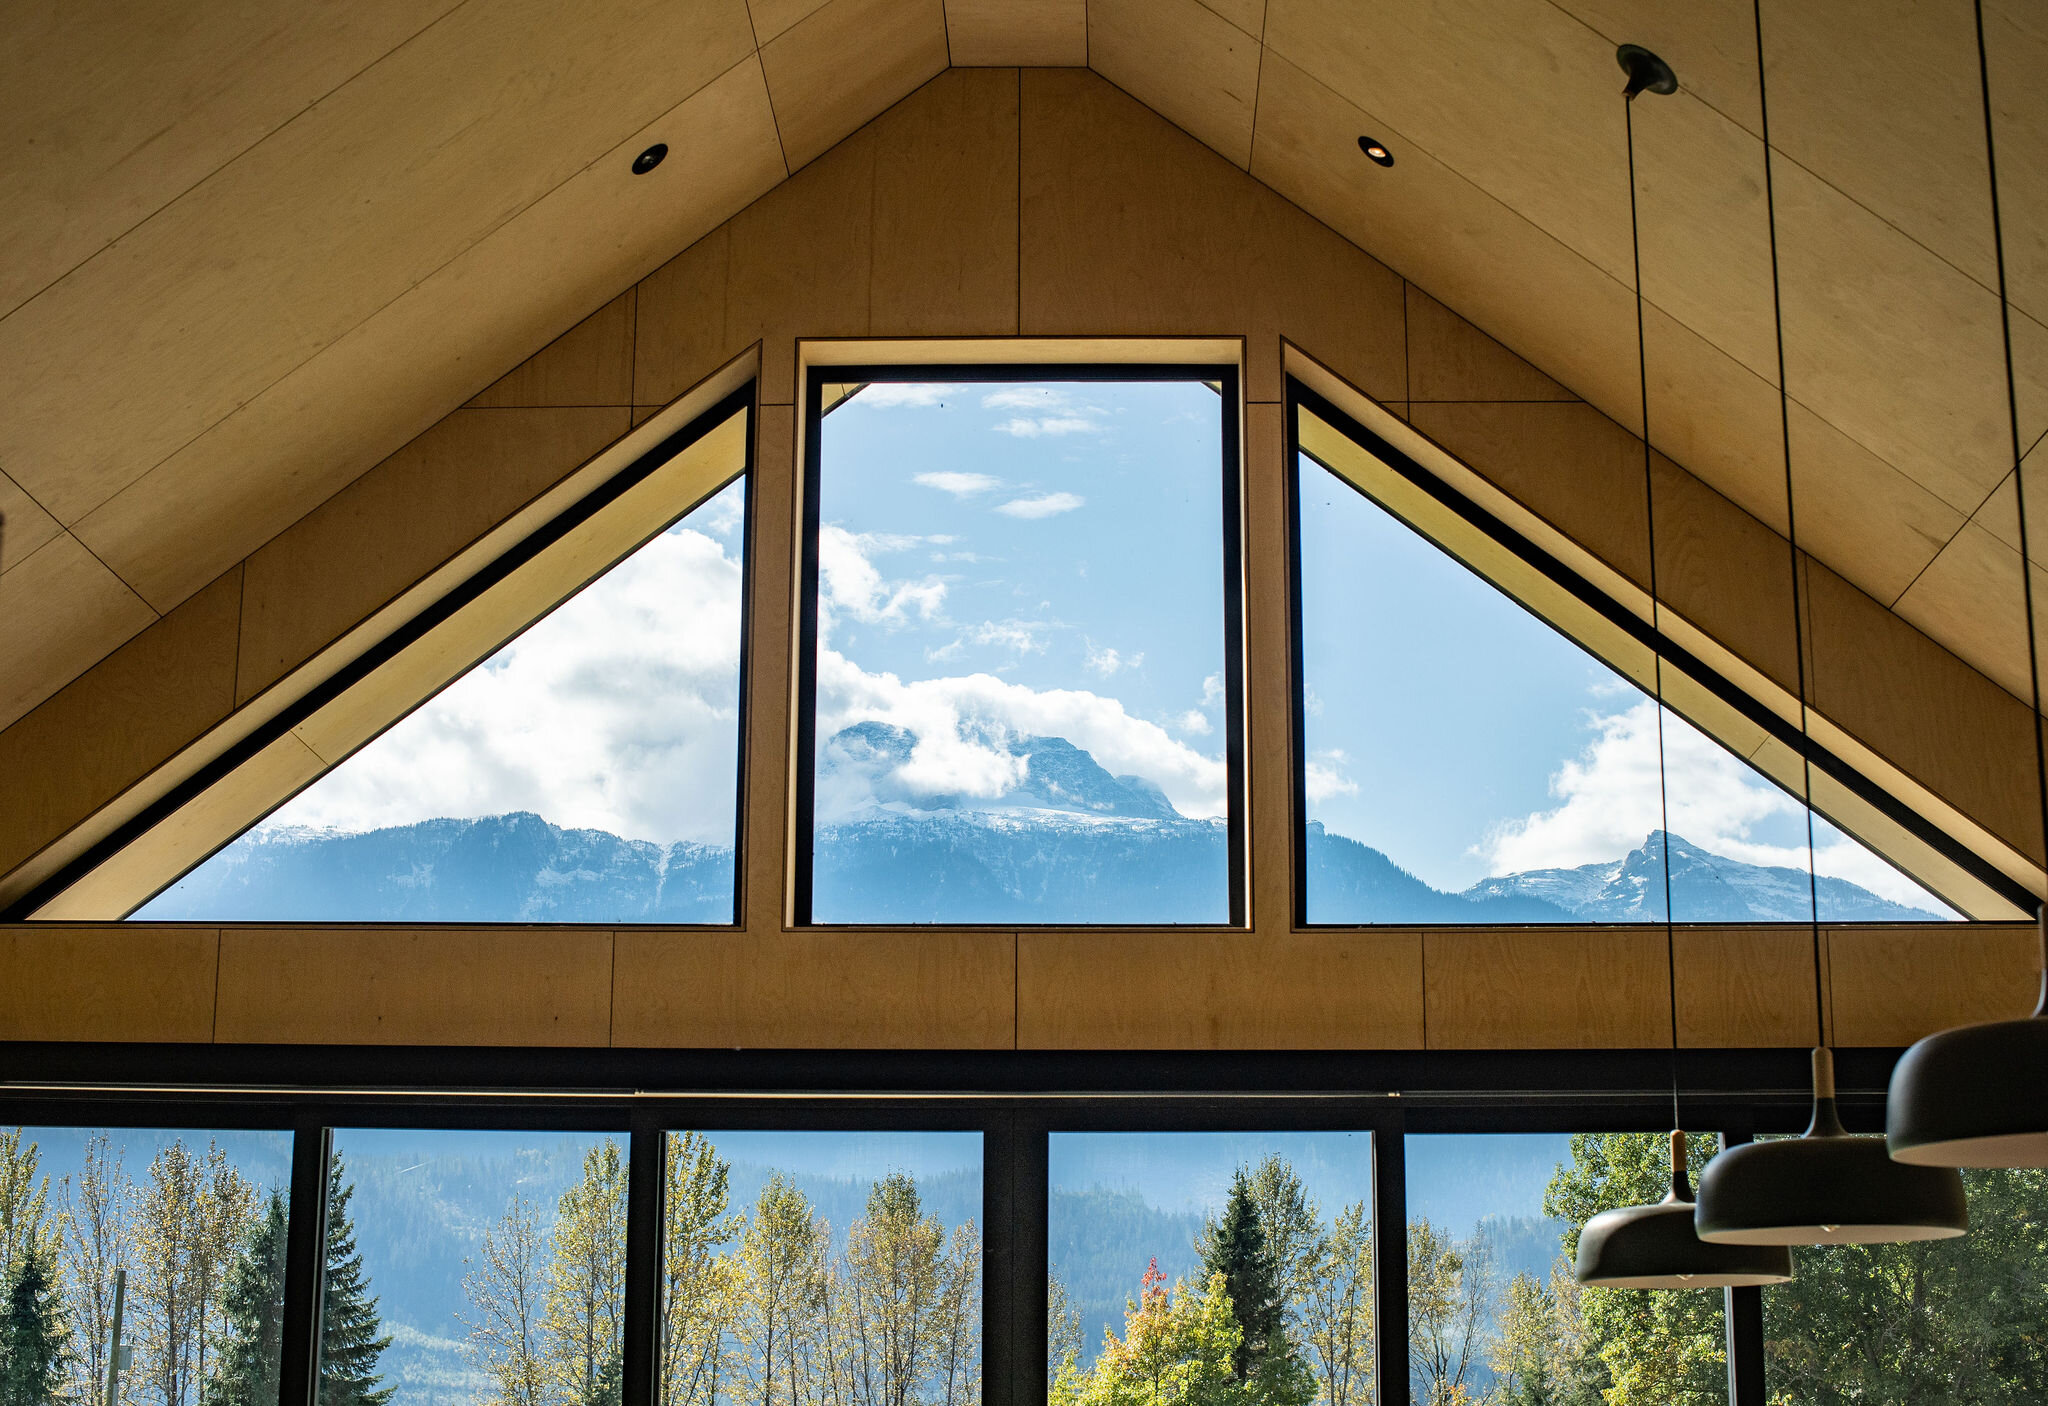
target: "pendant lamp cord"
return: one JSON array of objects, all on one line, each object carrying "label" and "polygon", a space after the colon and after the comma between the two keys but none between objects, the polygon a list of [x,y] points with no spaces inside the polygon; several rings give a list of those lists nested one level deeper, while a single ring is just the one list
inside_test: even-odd
[{"label": "pendant lamp cord", "polygon": [[[1767,95],[1767,80],[1760,0],[1753,0],[1759,86],[1760,137],[1762,141],[1773,300],[1776,365],[1780,396],[1781,453],[1784,470],[1787,531],[1795,652],[1795,674],[1801,738],[1804,744],[1809,730],[1801,560],[1797,544],[1793,468],[1789,426],[1789,388],[1787,384],[1779,249],[1777,237]],[[1802,798],[1806,813],[1810,916],[1817,1045],[1829,1045],[1817,889],[1815,825],[1812,803],[1812,762],[1809,746],[1801,746]]]},{"label": "pendant lamp cord", "polygon": [[[1995,145],[1995,128],[1982,0],[1976,0],[1975,15],[1993,232],[2001,319],[2008,414],[2018,528],[2023,604],[2026,614],[2028,668],[2038,795],[2040,801],[2044,852],[2048,852],[2048,741],[2042,733],[2039,647],[2032,578],[2023,453],[2020,437],[2015,370]],[[2038,916],[2044,969],[2041,996],[2034,1015],[2048,1018],[2048,903]]]},{"label": "pendant lamp cord", "polygon": [[[1646,347],[1632,114],[1638,86],[1633,80],[1624,92],[1624,107],[1634,283],[1648,548],[1648,577],[1653,632],[1660,632],[1654,493],[1653,453],[1650,438]],[[1670,1067],[1674,1130],[1680,1129],[1680,1087],[1678,1065],[1678,1022],[1676,1004],[1675,922],[1672,903],[1668,785],[1666,773],[1665,710],[1662,698],[1663,650],[1657,646],[1653,658],[1656,715],[1663,901],[1667,942],[1667,970],[1670,1017]]]}]

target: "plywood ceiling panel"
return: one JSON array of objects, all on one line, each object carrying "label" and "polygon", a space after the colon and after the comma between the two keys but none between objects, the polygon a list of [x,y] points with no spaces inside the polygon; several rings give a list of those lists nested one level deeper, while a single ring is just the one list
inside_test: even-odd
[{"label": "plywood ceiling panel", "polygon": [[0,575],[20,563],[61,531],[60,524],[11,479],[0,473]]},{"label": "plywood ceiling panel", "polygon": [[825,153],[830,147],[947,66],[944,0],[832,0],[762,48],[761,56],[788,166],[792,171]]},{"label": "plywood ceiling panel", "polygon": [[[1901,616],[1931,633],[1937,632],[1957,654],[2013,692],[2024,697],[2027,691],[2026,623],[2019,578],[2019,553],[1975,521],[1964,526],[1898,599],[1895,608]],[[2037,566],[2036,586],[2045,579]],[[2003,502],[2009,519],[2011,499]]]},{"label": "plywood ceiling panel", "polygon": [[[774,185],[784,174],[759,64],[752,56],[612,148],[583,171],[270,387],[80,523],[77,530],[152,601],[174,604],[388,454],[635,278],[652,270],[673,247],[713,227]],[[646,179],[629,174],[630,156],[655,139],[670,143],[671,157]],[[445,328],[460,323],[466,335],[450,340]]]},{"label": "plywood ceiling panel", "polygon": [[1973,0],[1766,0],[1761,9],[1772,145],[1971,278],[1995,289],[1996,275]]},{"label": "plywood ceiling panel", "polygon": [[67,273],[450,11],[458,0],[267,0],[138,6],[85,0],[81,3],[9,6],[6,44],[0,48],[0,90],[11,113],[35,113],[34,127],[12,133],[0,154],[0,317]]},{"label": "plywood ceiling panel", "polygon": [[1965,516],[1804,406],[1794,401],[1788,409],[1797,535],[1801,547],[1836,567],[1840,575],[1884,604],[1892,605],[1963,524]]},{"label": "plywood ceiling panel", "polygon": [[1384,133],[1385,126],[1279,55],[1269,52],[1264,64],[1252,173],[1331,225],[1623,423],[1632,427],[1640,422],[1632,296],[1627,287],[1452,170],[1419,151],[1402,150],[1390,169],[1366,162],[1354,142],[1359,131]]},{"label": "plywood ceiling panel", "polygon": [[71,535],[59,533],[0,578],[0,595],[8,607],[0,610],[0,658],[9,662],[0,673],[0,728],[6,727],[157,618],[145,603]]},{"label": "plywood ceiling panel", "polygon": [[1085,66],[1088,62],[1088,0],[946,0],[945,10],[950,59],[953,66]]},{"label": "plywood ceiling panel", "polygon": [[2048,7],[2035,0],[1986,0],[1983,11],[2008,294],[2013,303],[2039,322],[2048,322],[2048,80]]},{"label": "plywood ceiling panel", "polygon": [[1088,35],[1090,64],[1100,73],[1243,169],[1249,166],[1261,51],[1257,41],[1196,0],[1090,0]]},{"label": "plywood ceiling panel", "polygon": [[1201,0],[1205,7],[1222,17],[1244,33],[1256,40],[1262,40],[1268,0]]},{"label": "plywood ceiling panel", "polygon": [[1381,138],[1420,148],[1626,284],[1632,285],[1622,103],[1610,44],[1546,0],[1448,0],[1376,5],[1367,24],[1353,0],[1272,0],[1267,20],[1266,47],[1385,123]]},{"label": "plywood ceiling panel", "polygon": [[1668,61],[1680,78],[1681,90],[1706,103],[1753,134],[1762,135],[1753,0],[1558,0],[1559,6],[1592,28],[1611,46],[1632,42],[1650,48]]},{"label": "plywood ceiling panel", "polygon": [[763,46],[819,10],[829,0],[746,0],[752,21],[755,44]]},{"label": "plywood ceiling panel", "polygon": [[1664,451],[1709,482],[1752,515],[1782,533],[1786,528],[1783,429],[1778,388],[1653,304],[1645,308],[1644,333],[1649,382],[1651,439]]},{"label": "plywood ceiling panel", "polygon": [[73,521],[495,229],[626,135],[745,55],[749,42],[740,0],[636,0],[639,14],[586,12],[581,32],[564,33],[561,8],[541,0],[476,0],[236,161],[50,291],[0,323],[0,383],[11,387],[12,411],[0,425],[0,459],[61,521]]}]

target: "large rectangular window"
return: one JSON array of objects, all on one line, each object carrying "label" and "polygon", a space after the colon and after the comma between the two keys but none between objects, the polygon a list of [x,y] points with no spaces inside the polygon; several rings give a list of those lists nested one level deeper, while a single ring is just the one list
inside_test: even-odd
[{"label": "large rectangular window", "polygon": [[662,1406],[832,1406],[974,1406],[982,1397],[982,1152],[979,1132],[687,1131],[668,1133],[658,1376]]},{"label": "large rectangular window", "polygon": [[810,384],[800,712],[796,915],[799,922],[894,924],[1220,924],[1241,921],[1236,372],[1232,369],[1131,367],[1101,370],[831,369]]},{"label": "large rectangular window", "polygon": [[1048,1271],[1048,1390],[1053,1403],[1145,1401],[1161,1379],[1183,1384],[1180,1398],[1368,1406],[1377,1393],[1372,1136],[1369,1132],[1104,1132],[1051,1134],[1049,1150]]}]

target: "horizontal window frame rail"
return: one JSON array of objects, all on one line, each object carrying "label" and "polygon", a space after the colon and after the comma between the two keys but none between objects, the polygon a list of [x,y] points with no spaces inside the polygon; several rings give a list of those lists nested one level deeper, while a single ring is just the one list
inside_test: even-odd
[{"label": "horizontal window frame rail", "polygon": [[[785,867],[788,927],[807,932],[928,929],[955,931],[1186,931],[1244,932],[1249,926],[1250,811],[1245,698],[1244,452],[1243,369],[1238,362],[850,362],[815,362],[801,367],[802,432],[797,491],[799,511],[793,630],[796,663],[791,676],[790,850]],[[1121,382],[1202,382],[1219,396],[1221,422],[1224,738],[1227,780],[1226,851],[1228,862],[1228,914],[1225,922],[1196,924],[820,923],[813,921],[819,560],[823,422],[846,398],[827,406],[822,399],[824,386],[893,383],[987,384],[1002,382],[1103,384]]]},{"label": "horizontal window frame rail", "polygon": [[1287,527],[1292,680],[1294,875],[1295,924],[1306,931],[1362,926],[1354,924],[1310,924],[1307,919],[1307,806],[1299,519],[1299,464],[1306,456],[1344,483],[1344,475],[1301,448],[1300,415],[1305,409],[1590,609],[1769,735],[2024,912],[2037,912],[2043,900],[1940,828],[1639,615],[1291,374],[1285,389],[1285,469],[1289,518]]},{"label": "horizontal window frame rail", "polygon": [[[747,494],[743,536],[740,707],[745,718],[752,618],[752,565],[758,377],[753,376],[637,457],[286,706],[266,718],[222,752],[1,911],[0,923],[30,923],[38,910],[221,781],[540,554],[737,415],[742,415],[745,451],[741,467],[705,499],[744,479]],[[698,925],[715,931],[738,927],[744,870],[745,740],[743,728],[735,852],[735,924]],[[240,835],[224,842],[136,905],[144,906]],[[378,736],[415,710],[409,709],[387,723]],[[273,811],[299,793],[295,791],[270,807]],[[673,525],[673,521],[646,536],[647,541]],[[470,926],[454,919],[434,926]]]}]

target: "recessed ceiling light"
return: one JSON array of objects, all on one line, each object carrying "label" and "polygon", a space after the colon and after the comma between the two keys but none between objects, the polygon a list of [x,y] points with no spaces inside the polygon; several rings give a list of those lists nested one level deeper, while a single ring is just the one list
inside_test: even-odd
[{"label": "recessed ceiling light", "polygon": [[1394,163],[1394,158],[1386,146],[1375,138],[1361,135],[1358,139],[1358,144],[1362,152],[1375,163],[1384,167],[1391,167]]},{"label": "recessed ceiling light", "polygon": [[664,143],[656,143],[639,154],[633,161],[631,169],[634,175],[643,175],[652,171],[661,163],[668,153],[668,146]]}]

